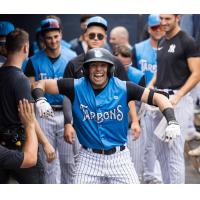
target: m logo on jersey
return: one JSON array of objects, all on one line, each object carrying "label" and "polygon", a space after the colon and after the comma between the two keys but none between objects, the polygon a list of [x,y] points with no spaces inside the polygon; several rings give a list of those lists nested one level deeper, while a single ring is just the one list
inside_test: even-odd
[{"label": "m logo on jersey", "polygon": [[94,120],[98,123],[102,123],[105,120],[114,120],[121,121],[123,118],[122,106],[120,105],[119,105],[115,108],[111,110],[109,110],[105,112],[93,112],[89,110],[88,106],[82,104],[81,103],[80,108],[82,112],[84,117],[83,116],[83,121],[90,120]]},{"label": "m logo on jersey", "polygon": [[103,55],[101,51],[97,50],[96,49],[94,53],[96,58],[104,57],[103,56]]},{"label": "m logo on jersey", "polygon": [[175,44],[171,44],[168,50],[169,53],[174,53],[175,51],[176,45]]}]

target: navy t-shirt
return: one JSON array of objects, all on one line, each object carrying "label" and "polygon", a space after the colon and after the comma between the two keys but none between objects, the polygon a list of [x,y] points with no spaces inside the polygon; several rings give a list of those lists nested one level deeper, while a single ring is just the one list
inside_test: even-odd
[{"label": "navy t-shirt", "polygon": [[21,165],[23,161],[24,157],[24,153],[22,152],[20,152],[16,150],[10,150],[6,148],[1,145],[0,146],[0,168],[3,169],[13,169],[20,168]]},{"label": "navy t-shirt", "polygon": [[21,122],[19,118],[18,112],[18,108],[19,100],[21,100],[24,98],[29,100],[30,101],[32,100],[31,93],[31,88],[29,80],[23,73],[19,68],[12,66],[2,66],[0,69],[0,122],[0,131],[3,129],[15,129],[20,127],[21,126]]}]

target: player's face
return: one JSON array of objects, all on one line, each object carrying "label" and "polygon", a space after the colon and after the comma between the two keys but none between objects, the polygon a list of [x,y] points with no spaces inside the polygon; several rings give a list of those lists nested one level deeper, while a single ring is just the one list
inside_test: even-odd
[{"label": "player's face", "polygon": [[109,41],[112,46],[113,49],[118,45],[124,44],[123,43],[121,36],[117,33],[111,31],[110,36],[110,37]]},{"label": "player's face", "polygon": [[162,28],[167,34],[171,32],[175,29],[178,24],[179,20],[179,16],[174,14],[160,14],[161,26]]},{"label": "player's face", "polygon": [[106,39],[106,34],[105,30],[101,27],[97,26],[92,26],[88,28],[85,35],[85,39],[88,45],[89,50],[90,49],[94,48],[98,48],[102,47],[105,43]]},{"label": "player's face", "polygon": [[57,30],[53,30],[53,31],[46,32],[44,36],[44,41],[46,48],[53,51],[58,49],[59,47],[60,49],[60,44],[62,37],[62,36],[61,32]]},{"label": "player's face", "polygon": [[89,78],[94,89],[99,89],[104,88],[108,81],[108,70],[109,64],[104,62],[91,62],[88,67],[89,67]]},{"label": "player's face", "polygon": [[118,53],[117,57],[121,62],[127,71],[129,65],[131,65],[131,58],[129,57],[125,57],[119,54]]},{"label": "player's face", "polygon": [[148,30],[149,33],[151,38],[156,41],[160,40],[164,35],[166,33],[162,30],[164,29],[160,26],[162,25],[156,25],[158,26],[149,27]]}]

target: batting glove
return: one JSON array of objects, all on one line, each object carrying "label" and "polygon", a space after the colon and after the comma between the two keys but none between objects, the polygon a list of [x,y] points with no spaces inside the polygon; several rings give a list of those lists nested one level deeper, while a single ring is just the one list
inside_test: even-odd
[{"label": "batting glove", "polygon": [[180,126],[177,121],[169,121],[168,125],[165,130],[165,137],[164,142],[168,142],[168,143],[172,141],[172,140],[177,138],[177,137],[181,135]]},{"label": "batting glove", "polygon": [[49,117],[53,117],[54,115],[53,109],[52,108],[48,102],[47,102],[46,98],[42,97],[43,98],[39,98],[36,103],[36,107],[38,110],[40,118],[41,117],[47,118]]}]

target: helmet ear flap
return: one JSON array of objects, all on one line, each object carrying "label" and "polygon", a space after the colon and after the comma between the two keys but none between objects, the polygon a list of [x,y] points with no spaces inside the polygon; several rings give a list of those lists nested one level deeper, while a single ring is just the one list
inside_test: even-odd
[{"label": "helmet ear flap", "polygon": [[83,74],[85,77],[89,77],[89,68],[88,64],[84,64],[83,69]]},{"label": "helmet ear flap", "polygon": [[109,74],[110,77],[114,76],[115,68],[115,66],[113,64],[111,67],[110,65]]}]

